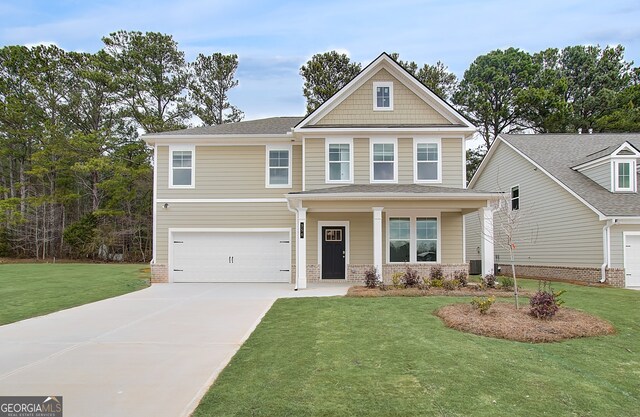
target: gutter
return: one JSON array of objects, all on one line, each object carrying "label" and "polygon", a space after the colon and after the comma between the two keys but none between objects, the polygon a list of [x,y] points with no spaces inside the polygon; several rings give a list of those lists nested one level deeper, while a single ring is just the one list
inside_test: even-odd
[{"label": "gutter", "polygon": [[618,223],[617,219],[610,219],[603,227],[603,257],[604,261],[601,267],[601,277],[599,281],[600,283],[604,283],[606,280],[606,270],[610,263],[610,227]]}]

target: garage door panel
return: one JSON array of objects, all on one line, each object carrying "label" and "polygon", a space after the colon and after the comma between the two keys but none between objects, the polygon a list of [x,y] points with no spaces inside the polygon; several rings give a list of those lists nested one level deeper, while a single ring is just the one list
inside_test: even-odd
[{"label": "garage door panel", "polygon": [[174,232],[172,242],[172,278],[174,282],[290,282],[290,249],[289,232],[251,232]]},{"label": "garage door panel", "polygon": [[640,287],[640,235],[627,235],[625,238],[625,254],[624,252],[625,260],[625,285],[628,287]]}]

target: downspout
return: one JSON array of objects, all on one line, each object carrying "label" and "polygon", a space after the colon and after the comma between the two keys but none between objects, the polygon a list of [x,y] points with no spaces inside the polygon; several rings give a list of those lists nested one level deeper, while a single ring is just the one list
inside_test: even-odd
[{"label": "downspout", "polygon": [[598,281],[603,284],[606,280],[606,270],[610,263],[610,227],[617,223],[616,219],[612,220],[608,220],[603,229],[603,256],[604,262],[601,267],[601,279]]},{"label": "downspout", "polygon": [[297,227],[298,229],[298,213],[297,209],[293,209],[290,205],[290,201],[287,197],[287,207],[289,211],[294,213],[296,217],[293,236],[295,240],[296,244],[296,257],[295,261],[296,267],[296,273],[295,280],[294,291],[298,291],[298,264],[297,259],[299,255],[298,240]]}]

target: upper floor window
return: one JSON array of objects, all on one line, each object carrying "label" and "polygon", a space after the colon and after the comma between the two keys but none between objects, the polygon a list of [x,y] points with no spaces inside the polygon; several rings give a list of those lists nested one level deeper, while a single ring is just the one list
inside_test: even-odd
[{"label": "upper floor window", "polygon": [[614,170],[615,175],[614,178],[614,184],[615,186],[614,191],[629,191],[634,192],[636,186],[635,182],[636,177],[635,172],[635,165],[634,161],[615,161]]},{"label": "upper floor window", "polygon": [[285,147],[267,146],[267,162],[266,166],[267,170],[266,174],[267,180],[265,185],[269,188],[291,188],[291,147]]},{"label": "upper floor window", "polygon": [[414,166],[415,182],[441,182],[441,151],[440,140],[416,140],[415,142],[414,154],[415,168]]},{"label": "upper floor window", "polygon": [[511,210],[519,210],[520,203],[520,199],[519,186],[513,186],[511,189]]},{"label": "upper floor window", "polygon": [[371,150],[372,157],[371,164],[371,182],[397,182],[397,164],[396,155],[397,141],[372,141]]},{"label": "upper floor window", "polygon": [[194,164],[195,156],[195,148],[192,146],[170,146],[169,175],[169,188],[195,188],[195,168]]},{"label": "upper floor window", "polygon": [[393,82],[373,82],[373,110],[389,111],[393,110]]},{"label": "upper floor window", "polygon": [[327,141],[327,161],[326,174],[327,182],[352,183],[353,181],[353,174],[352,151],[353,145],[352,141],[349,140],[345,141]]}]

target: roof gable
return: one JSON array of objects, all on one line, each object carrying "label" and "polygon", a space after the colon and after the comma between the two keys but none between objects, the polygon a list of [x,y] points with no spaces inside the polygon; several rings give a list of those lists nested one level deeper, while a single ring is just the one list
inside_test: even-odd
[{"label": "roof gable", "polygon": [[[425,86],[398,64],[387,54],[383,53],[363,70],[351,81],[297,125],[295,131],[306,127],[323,126],[387,125],[444,126],[461,127],[471,129],[476,129],[473,125],[450,105],[443,100]],[[387,112],[373,111],[373,94],[372,85],[373,81],[394,81],[394,96],[399,97],[398,109],[394,103],[394,111]],[[352,108],[363,110],[354,118]]]}]

